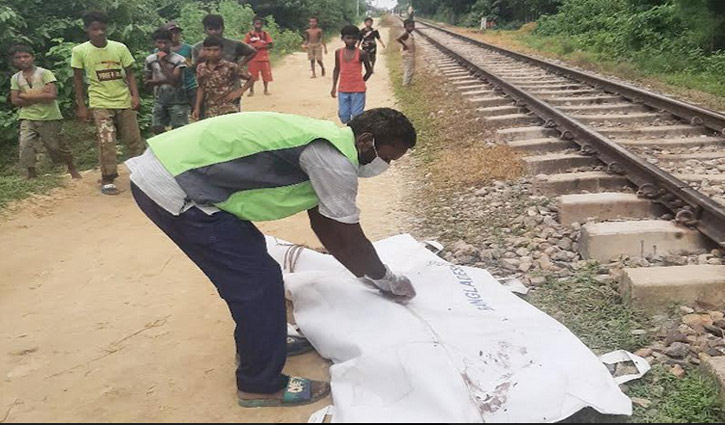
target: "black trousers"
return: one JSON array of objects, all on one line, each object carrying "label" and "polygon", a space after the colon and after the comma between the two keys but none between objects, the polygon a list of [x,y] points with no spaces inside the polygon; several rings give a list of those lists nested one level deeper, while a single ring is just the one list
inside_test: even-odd
[{"label": "black trousers", "polygon": [[268,254],[263,234],[250,222],[241,220],[231,214],[222,211],[209,215],[197,208],[192,208],[178,216],[171,214],[159,206],[142,191],[132,183],[132,193],[139,207],[206,275],[216,287],[220,295],[227,303],[236,325],[234,334],[237,352],[242,360],[236,372],[237,386],[239,390],[256,393],[274,393],[286,387],[289,378],[282,373],[286,360],[286,310],[282,272],[277,262]]}]

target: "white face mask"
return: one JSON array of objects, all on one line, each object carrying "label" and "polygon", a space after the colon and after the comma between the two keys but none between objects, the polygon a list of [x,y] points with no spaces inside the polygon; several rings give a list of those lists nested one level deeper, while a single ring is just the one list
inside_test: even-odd
[{"label": "white face mask", "polygon": [[390,164],[380,158],[374,144],[374,139],[373,142],[373,149],[375,152],[376,157],[369,164],[359,165],[358,172],[358,176],[363,178],[367,178],[374,177],[381,174],[387,170],[390,166]]}]

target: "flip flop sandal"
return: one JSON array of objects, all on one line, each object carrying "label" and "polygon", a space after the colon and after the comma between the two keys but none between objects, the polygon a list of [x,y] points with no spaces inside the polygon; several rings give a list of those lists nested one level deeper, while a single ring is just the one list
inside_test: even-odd
[{"label": "flip flop sandal", "polygon": [[326,397],[330,392],[330,385],[324,382],[315,394],[312,390],[313,381],[304,378],[296,377],[290,377],[288,384],[282,399],[261,399],[249,400],[238,398],[239,405],[246,408],[273,407],[292,407],[305,405],[314,403]]},{"label": "flip flop sandal", "polygon": [[120,192],[117,187],[113,184],[105,184],[101,186],[101,192],[106,195],[118,195]]}]

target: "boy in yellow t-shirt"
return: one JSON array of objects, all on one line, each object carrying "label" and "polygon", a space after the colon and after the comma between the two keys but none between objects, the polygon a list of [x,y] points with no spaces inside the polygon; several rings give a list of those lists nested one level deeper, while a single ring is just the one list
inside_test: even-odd
[{"label": "boy in yellow t-shirt", "polygon": [[19,146],[20,166],[27,170],[27,175],[29,179],[37,177],[35,165],[36,161],[36,143],[38,139],[42,142],[53,162],[67,165],[68,171],[73,178],[81,178],[74,164],[71,152],[67,145],[59,136],[61,128],[62,115],[59,108],[57,97],[56,79],[52,72],[34,65],[34,51],[27,45],[16,45],[10,49],[9,54],[13,64],[19,71],[11,77],[11,103],[19,109]]},{"label": "boy in yellow t-shirt", "polygon": [[[124,44],[106,39],[106,29],[109,16],[100,12],[90,12],[83,15],[84,25],[89,41],[73,48],[71,62],[74,73],[74,84],[78,118],[83,121],[88,121],[91,114],[95,122],[97,132],[102,180],[101,193],[115,196],[119,192],[113,181],[118,177],[116,151],[116,134],[126,144],[132,156],[140,155],[145,147],[138,126],[136,112],[141,105],[137,86],[131,66],[134,62],[132,55]],[[89,83],[89,104],[86,108],[83,81],[84,73]]]}]

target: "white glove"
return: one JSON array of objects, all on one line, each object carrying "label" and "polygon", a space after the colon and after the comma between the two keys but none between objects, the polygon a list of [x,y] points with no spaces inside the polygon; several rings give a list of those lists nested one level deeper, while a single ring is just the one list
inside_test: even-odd
[{"label": "white glove", "polygon": [[416,296],[416,292],[410,280],[405,275],[396,275],[385,265],[386,273],[381,279],[374,279],[366,275],[365,278],[373,283],[378,288],[386,294],[390,295],[405,301],[412,299]]}]

